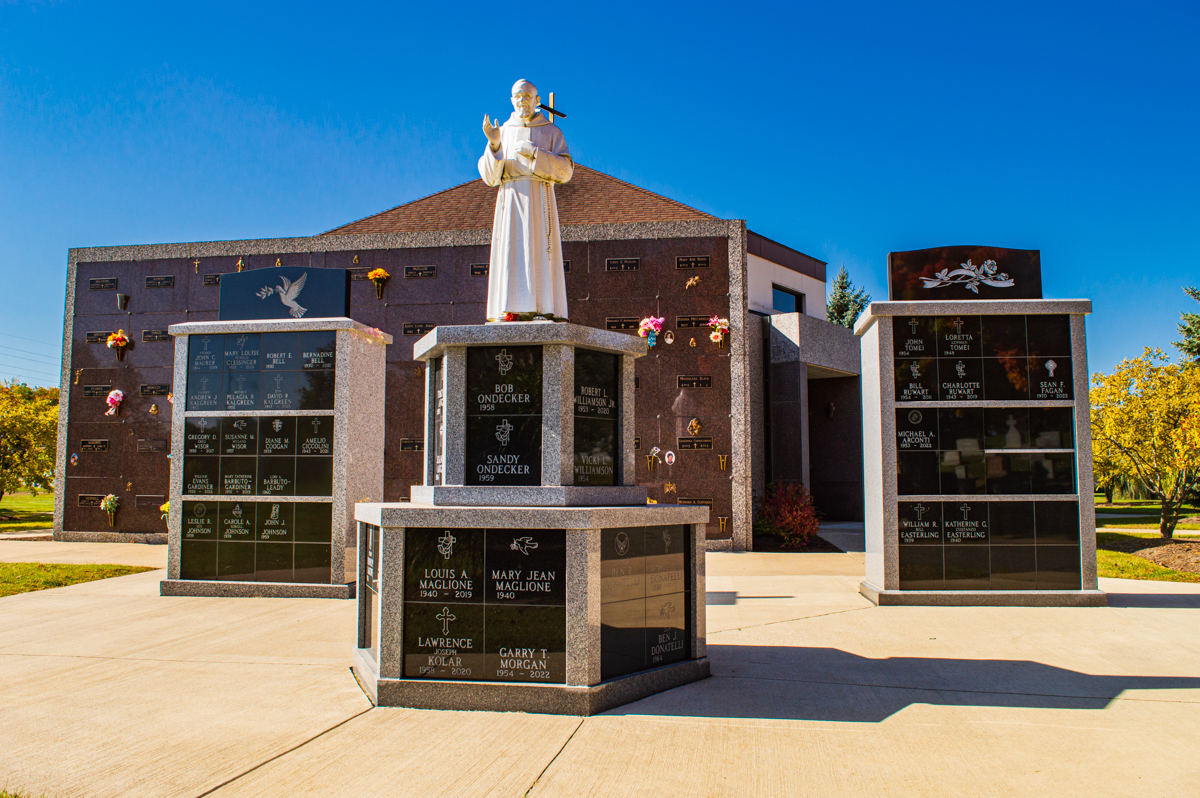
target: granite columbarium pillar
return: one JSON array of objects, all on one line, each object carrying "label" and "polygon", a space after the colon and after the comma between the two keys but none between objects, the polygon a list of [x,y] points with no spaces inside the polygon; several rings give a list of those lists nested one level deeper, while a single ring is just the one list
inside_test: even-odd
[{"label": "granite columbarium pillar", "polygon": [[1097,583],[1085,317],[1091,310],[1090,300],[1042,300],[1039,252],[985,247],[951,247],[889,254],[890,301],[872,303],[854,327],[862,343],[863,432],[866,505],[866,576],[860,591],[878,604],[1092,606],[1106,603]]},{"label": "granite columbarium pillar", "polygon": [[176,341],[174,384],[180,388],[173,404],[168,578],[161,584],[162,595],[353,597],[356,560],[355,501],[382,496],[385,348],[392,338],[346,317],[346,270],[278,268],[222,276],[221,321],[174,324],[169,329]]}]

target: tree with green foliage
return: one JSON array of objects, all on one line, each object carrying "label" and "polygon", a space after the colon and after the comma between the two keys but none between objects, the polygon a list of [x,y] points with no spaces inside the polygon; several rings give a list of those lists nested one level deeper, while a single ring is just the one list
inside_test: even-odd
[{"label": "tree with green foliage", "polygon": [[1182,508],[1200,485],[1200,363],[1170,364],[1163,351],[1147,349],[1141,358],[1122,360],[1112,375],[1094,374],[1090,391],[1093,450],[1100,468],[1097,480],[1102,485],[1118,474],[1135,480],[1160,506],[1160,536],[1171,539]]},{"label": "tree with green foliage", "polygon": [[850,278],[844,264],[837,274],[830,289],[827,301],[827,320],[832,323],[852,329],[856,320],[869,304],[871,300],[870,294],[863,288],[856,288]]},{"label": "tree with green foliage", "polygon": [[25,489],[36,494],[39,489],[50,490],[54,479],[58,417],[59,388],[31,388],[22,383],[0,381],[0,499],[8,492]]},{"label": "tree with green foliage", "polygon": [[[1181,351],[1185,357],[1200,364],[1200,313],[1193,313],[1183,312],[1182,321],[1177,327],[1183,339],[1172,344]],[[1194,287],[1184,286],[1183,291],[1194,300],[1200,303],[1200,289]]]}]

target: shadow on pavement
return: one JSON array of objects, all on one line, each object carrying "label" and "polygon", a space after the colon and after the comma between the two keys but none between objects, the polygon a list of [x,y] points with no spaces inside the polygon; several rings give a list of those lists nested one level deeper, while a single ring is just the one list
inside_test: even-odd
[{"label": "shadow on pavement", "polygon": [[713,678],[662,693],[605,713],[609,715],[648,715],[858,722],[881,722],[913,704],[957,706],[1102,710],[1125,690],[1200,689],[1200,677],[1114,676],[1087,674],[1032,661],[947,659],[913,657],[867,658],[836,649],[709,645],[707,649],[713,665]]}]

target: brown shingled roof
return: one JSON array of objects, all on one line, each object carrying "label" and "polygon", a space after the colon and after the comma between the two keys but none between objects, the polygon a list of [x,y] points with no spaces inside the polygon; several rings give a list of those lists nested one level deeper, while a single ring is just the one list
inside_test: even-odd
[{"label": "brown shingled roof", "polygon": [[[572,181],[555,188],[560,221],[564,225],[704,220],[716,217],[576,163]],[[492,227],[497,189],[486,186],[479,178],[462,184],[328,231],[325,235],[380,234],[459,229],[488,229]]]}]

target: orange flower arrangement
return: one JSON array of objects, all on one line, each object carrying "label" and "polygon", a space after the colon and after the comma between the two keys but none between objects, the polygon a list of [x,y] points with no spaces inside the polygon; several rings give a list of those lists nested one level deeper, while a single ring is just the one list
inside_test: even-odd
[{"label": "orange flower arrangement", "polygon": [[124,352],[125,348],[129,346],[130,340],[120,328],[117,332],[109,334],[106,340],[107,347],[114,350],[118,361],[123,361]]},{"label": "orange flower arrangement", "polygon": [[367,278],[374,283],[377,293],[377,298],[382,299],[384,287],[389,280],[391,276],[387,271],[382,268],[376,268],[368,273]]}]

